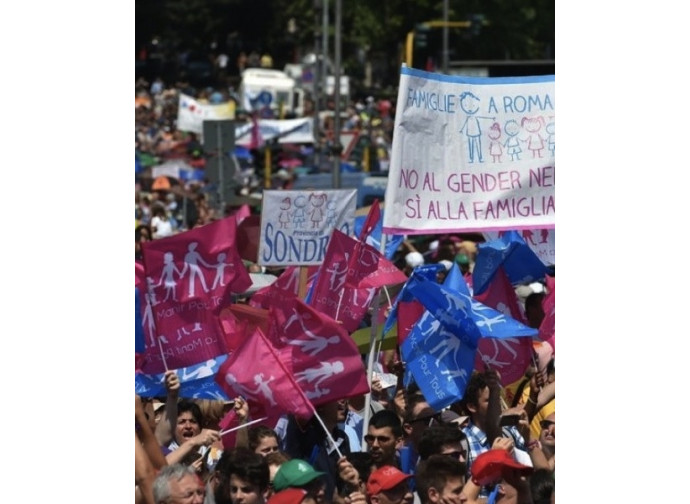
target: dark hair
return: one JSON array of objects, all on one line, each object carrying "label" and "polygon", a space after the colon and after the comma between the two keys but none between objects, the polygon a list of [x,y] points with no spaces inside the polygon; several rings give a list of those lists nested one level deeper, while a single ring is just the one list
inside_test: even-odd
[{"label": "dark hair", "polygon": [[405,422],[412,422],[415,418],[413,412],[416,405],[423,402],[427,402],[427,401],[423,394],[415,384],[414,386],[408,387],[406,391],[405,402],[405,416],[404,418]]},{"label": "dark hair", "polygon": [[291,456],[286,452],[278,450],[280,451],[275,451],[268,454],[264,457],[269,467],[272,465],[281,465],[285,462],[291,460]]},{"label": "dark hair", "polygon": [[552,357],[548,363],[547,362],[546,371],[547,375],[551,375],[554,374],[555,376],[555,357]]},{"label": "dark hair", "polygon": [[474,372],[471,376],[469,380],[462,400],[464,408],[468,411],[467,407],[468,403],[477,406],[480,393],[488,386],[484,374],[480,372]]},{"label": "dark hair", "polygon": [[257,426],[251,427],[248,430],[248,436],[249,448],[254,452],[261,442],[262,439],[266,437],[274,437],[280,446],[280,440],[277,433],[272,429],[266,426],[262,425]]},{"label": "dark hair", "polygon": [[216,466],[216,471],[218,478],[218,484],[214,493],[216,504],[231,504],[230,493],[230,477],[234,475],[252,484],[257,486],[262,493],[268,489],[270,478],[269,468],[265,457],[250,450],[244,447],[238,447],[223,452]]},{"label": "dark hair", "polygon": [[390,427],[395,438],[403,436],[403,434],[401,422],[397,414],[390,410],[381,410],[371,416],[368,426],[378,429]]},{"label": "dark hair", "polygon": [[547,469],[537,469],[531,474],[529,483],[534,504],[550,504],[551,496],[555,490],[555,478],[552,472]]},{"label": "dark hair", "polygon": [[418,443],[417,448],[421,460],[426,460],[432,455],[439,454],[443,446],[456,443],[461,443],[465,437],[456,424],[446,424],[442,425],[433,425],[424,430]]},{"label": "dark hair", "polygon": [[431,455],[427,460],[421,461],[417,467],[415,479],[417,492],[422,503],[428,502],[428,490],[432,487],[442,491],[448,479],[460,477],[464,482],[464,477],[466,470],[466,465],[458,460],[448,456],[442,455]]},{"label": "dark hair", "polygon": [[178,402],[177,408],[177,412],[178,418],[185,412],[190,412],[194,418],[201,428],[203,424],[203,415],[199,406],[199,405],[192,401],[183,399]]}]

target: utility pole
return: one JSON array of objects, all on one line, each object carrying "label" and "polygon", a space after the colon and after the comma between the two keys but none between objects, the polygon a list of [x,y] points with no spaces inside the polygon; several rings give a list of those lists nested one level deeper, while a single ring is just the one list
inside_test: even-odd
[{"label": "utility pole", "polygon": [[333,189],[340,189],[340,167],[341,155],[343,147],[340,142],[340,113],[341,109],[340,96],[341,60],[341,27],[342,21],[341,0],[335,0],[335,36],[334,47],[335,55],[335,78],[334,93],[335,105],[334,128],[333,153],[334,157],[332,179],[333,177]]},{"label": "utility pole", "polygon": [[442,71],[444,74],[448,74],[449,58],[449,32],[448,28],[449,6],[449,0],[443,0],[443,29],[442,35],[443,39],[442,56]]},{"label": "utility pole", "polygon": [[321,158],[320,149],[320,133],[319,114],[320,110],[319,106],[320,98],[321,74],[321,62],[318,60],[321,53],[321,32],[320,34],[322,0],[314,0],[313,6],[314,8],[314,53],[315,59],[314,63],[313,84],[313,109],[314,117],[313,121],[314,139],[314,162],[317,169],[320,167]]}]

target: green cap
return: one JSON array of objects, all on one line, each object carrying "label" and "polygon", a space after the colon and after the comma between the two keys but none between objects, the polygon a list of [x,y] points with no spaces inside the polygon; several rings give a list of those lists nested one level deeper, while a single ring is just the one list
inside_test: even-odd
[{"label": "green cap", "polygon": [[467,255],[463,253],[458,253],[455,257],[454,259],[457,264],[461,265],[465,265],[469,264],[469,259]]},{"label": "green cap", "polygon": [[282,463],[274,478],[273,483],[275,491],[279,491],[291,487],[300,487],[305,485],[326,473],[315,471],[313,467],[304,460],[297,459],[293,459]]}]

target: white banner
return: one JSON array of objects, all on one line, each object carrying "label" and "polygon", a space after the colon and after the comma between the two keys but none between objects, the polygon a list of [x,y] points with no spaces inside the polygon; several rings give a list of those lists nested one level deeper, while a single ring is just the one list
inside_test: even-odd
[{"label": "white banner", "polygon": [[191,97],[180,93],[178,108],[177,129],[181,131],[192,132],[201,135],[203,132],[203,120],[214,120],[235,119],[235,105],[233,101],[217,105],[203,104]]},{"label": "white banner", "polygon": [[[314,143],[313,126],[313,119],[309,118],[278,120],[262,119],[258,119],[259,133],[264,141],[269,141],[279,136],[278,143]],[[235,127],[236,145],[249,146],[251,142],[251,132],[252,122]]]},{"label": "white banner", "polygon": [[445,232],[549,228],[555,227],[555,126],[554,75],[508,78],[476,78],[436,74],[403,67],[401,72],[389,173],[385,198],[384,233],[424,234]]},{"label": "white banner", "polygon": [[263,192],[258,264],[265,266],[316,265],[322,264],[333,229],[337,229],[347,235],[351,235],[354,228],[356,201],[356,189],[345,190],[300,191],[280,190],[267,190]]}]

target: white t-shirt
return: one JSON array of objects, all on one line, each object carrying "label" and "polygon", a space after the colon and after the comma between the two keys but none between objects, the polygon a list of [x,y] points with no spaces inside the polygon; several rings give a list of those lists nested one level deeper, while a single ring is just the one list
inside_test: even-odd
[{"label": "white t-shirt", "polygon": [[151,226],[154,231],[152,236],[154,239],[166,237],[171,236],[173,233],[172,225],[169,219],[162,219],[158,216],[154,216],[151,221]]}]

